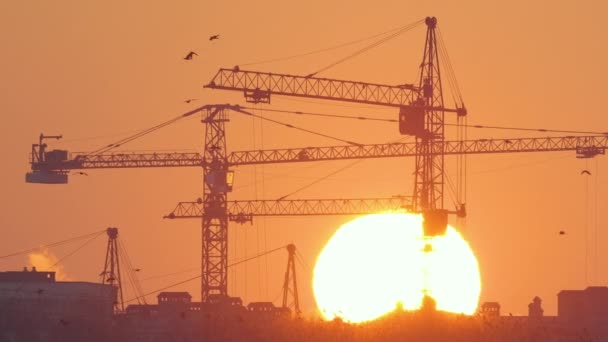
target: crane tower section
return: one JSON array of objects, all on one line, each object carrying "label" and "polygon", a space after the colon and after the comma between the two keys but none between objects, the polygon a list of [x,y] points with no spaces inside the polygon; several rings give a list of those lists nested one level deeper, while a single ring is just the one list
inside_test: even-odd
[{"label": "crane tower section", "polygon": [[232,189],[233,172],[228,169],[225,128],[225,124],[228,120],[227,110],[222,106],[218,106],[204,109],[202,122],[206,124],[205,143],[203,154],[203,180],[204,185],[202,203],[204,209],[202,219],[202,287],[202,302],[208,302],[210,297],[223,298],[227,297],[228,216],[227,207],[227,195]]},{"label": "crane tower section", "polygon": [[271,94],[341,101],[395,107],[399,108],[399,129],[401,134],[414,136],[416,140],[415,154],[416,158],[412,202],[413,211],[425,215],[425,235],[440,235],[445,232],[448,211],[443,208],[444,186],[444,117],[446,112],[456,113],[460,117],[466,115],[465,107],[445,108],[442,86],[439,54],[436,31],[437,21],[436,17],[427,17],[425,21],[427,28],[425,46],[417,85],[391,86],[359,82],[313,77],[315,75],[301,76],[244,71],[236,67],[232,69],[220,69],[206,88],[243,91],[247,101],[257,103],[270,103]]}]

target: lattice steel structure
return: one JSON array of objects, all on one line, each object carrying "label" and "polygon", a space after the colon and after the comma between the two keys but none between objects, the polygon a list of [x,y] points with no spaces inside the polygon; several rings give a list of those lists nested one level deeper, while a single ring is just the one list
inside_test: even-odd
[{"label": "lattice steel structure", "polygon": [[203,181],[204,185],[202,203],[204,210],[202,217],[202,275],[201,279],[202,301],[206,303],[211,296],[218,296],[227,297],[228,235],[227,194],[231,189],[231,173],[228,169],[226,143],[225,124],[228,120],[228,114],[225,108],[220,106],[203,110],[203,121],[206,127],[203,157]]},{"label": "lattice steel structure", "polygon": [[[396,143],[311,147],[229,152],[226,158],[229,166],[306,162],[373,158],[416,157],[416,142],[408,143]],[[575,151],[578,157],[583,158],[605,153],[608,143],[608,136],[599,135],[595,136],[576,136],[531,138],[485,139],[458,141],[433,141],[432,152],[445,155],[544,152]],[[150,168],[167,167],[203,167],[204,161],[201,152],[161,152],[141,153],[123,152],[92,155],[73,153],[64,161],[31,160],[31,170],[42,171],[63,171],[89,169]]]},{"label": "lattice steel structure", "polygon": [[[269,103],[272,95],[281,95],[395,107],[400,109],[400,132],[416,137],[415,143],[399,143],[314,147],[227,152],[225,124],[228,120],[227,110],[243,111],[236,105],[208,105],[186,112],[182,117],[201,112],[206,129],[204,150],[200,153],[169,152],[165,153],[99,153],[70,155],[67,151],[59,150],[47,151],[43,140],[60,136],[41,136],[39,143],[32,146],[31,172],[26,175],[26,181],[33,183],[65,184],[70,170],[122,168],[179,167],[201,167],[203,171],[203,197],[196,202],[181,202],[167,218],[202,218],[202,301],[227,296],[227,270],[228,222],[248,223],[255,216],[357,215],[389,210],[407,209],[419,212],[436,210],[464,215],[464,207],[449,212],[443,208],[443,190],[444,156],[449,155],[525,152],[575,151],[578,158],[588,158],[605,153],[608,143],[608,136],[575,136],[538,138],[486,139],[463,141],[444,141],[444,113],[454,113],[459,116],[467,115],[464,108],[445,108],[444,104],[436,36],[436,18],[426,18],[427,28],[425,47],[418,85],[396,86],[313,77],[245,71],[221,68],[206,88],[242,91],[249,102]],[[416,164],[413,196],[408,198],[339,199],[228,201],[232,180],[231,166],[388,157],[416,157]]]},{"label": "lattice steel structure", "polygon": [[[294,312],[296,317],[300,316],[301,312],[299,304],[299,299],[297,282],[295,264],[296,251],[296,247],[294,244],[290,244],[286,247],[288,252],[288,257],[287,268],[285,273],[283,286],[282,307],[291,309],[293,307]],[[289,295],[291,294],[292,300],[290,304],[289,300]]]},{"label": "lattice steel structure", "polygon": [[[362,215],[390,211],[412,211],[410,198],[398,197],[386,198],[350,199],[316,199],[294,200],[251,200],[227,201],[227,216],[229,220],[239,223],[251,222],[254,216],[309,216]],[[203,199],[190,202],[180,202],[172,212],[164,217],[169,219],[196,218],[204,216],[205,208]]]},{"label": "lattice steel structure", "polygon": [[104,267],[103,271],[100,275],[102,284],[109,284],[116,290],[116,299],[113,306],[115,313],[124,312],[124,302],[122,280],[120,267],[119,250],[117,238],[118,238],[118,228],[112,227],[106,229],[108,237]]}]

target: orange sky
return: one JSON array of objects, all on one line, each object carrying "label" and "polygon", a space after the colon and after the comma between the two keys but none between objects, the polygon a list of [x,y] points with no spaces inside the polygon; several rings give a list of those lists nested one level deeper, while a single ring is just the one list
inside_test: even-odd
[{"label": "orange sky", "polygon": [[[244,103],[240,93],[202,90],[217,69],[315,50],[377,33],[433,15],[437,17],[469,112],[469,123],[476,124],[605,131],[608,124],[603,105],[608,55],[602,21],[608,5],[597,1],[558,4],[553,1],[512,1],[499,3],[484,1],[365,1],[182,1],[172,5],[140,0],[91,2],[63,1],[3,1],[0,5],[0,104],[3,120],[1,139],[5,161],[1,178],[0,255],[113,226],[118,227],[134,264],[142,269],[141,278],[199,266],[200,254],[200,222],[193,221],[168,221],[161,219],[176,203],[201,196],[201,170],[192,169],[91,170],[88,177],[72,176],[67,187],[24,184],[28,151],[40,132],[65,135],[64,141],[50,146],[74,151],[94,149],[134,131],[154,125],[201,104],[212,103]],[[573,152],[469,157],[466,225],[458,227],[470,242],[480,262],[483,284],[481,301],[500,301],[503,311],[524,314],[531,299],[537,294],[544,300],[545,314],[556,314],[556,295],[559,290],[581,288],[588,284],[606,285],[608,256],[595,248],[608,242],[602,205],[608,188],[606,159],[576,160]],[[230,258],[239,258],[294,241],[310,267],[327,239],[347,217],[259,219],[254,226],[231,226]],[[411,193],[412,160],[369,160],[297,194],[292,198],[371,197]],[[370,52],[327,71],[321,76],[391,84],[414,82],[423,47],[424,27],[420,27]],[[249,185],[255,179],[253,166],[238,168],[232,199],[277,198],[351,162],[350,161],[257,167],[258,186]],[[333,141],[277,128],[232,113],[228,142],[230,150],[331,145]],[[231,269],[229,291],[247,301],[278,299],[287,256],[281,253]],[[284,117],[269,113],[272,117],[362,143],[384,142],[401,138],[395,125]],[[129,150],[201,149],[203,126],[193,118],[127,146]],[[104,243],[103,238],[65,262],[65,270],[72,279],[96,281],[103,263]],[[259,70],[306,75],[354,51],[348,48],[306,58],[250,67]],[[272,108],[397,117],[394,109],[338,106],[334,103],[306,103],[274,97]],[[309,275],[299,268],[302,300],[306,313],[314,310]],[[468,135],[475,138],[544,136],[530,133],[470,130]],[[143,282],[146,292],[186,278],[193,273]],[[1,270],[19,269],[28,262],[25,257],[0,260]],[[176,288],[199,296],[199,281]],[[181,59],[192,48],[200,56],[189,63]],[[587,180],[578,173],[588,167],[594,174]],[[63,256],[77,246],[69,246],[54,252]],[[207,37],[219,33],[222,39],[210,43]],[[182,103],[186,98],[199,98],[195,105]],[[589,254],[589,272],[585,275],[585,254]],[[590,243],[585,245],[586,225]],[[569,233],[565,236],[556,235],[562,229]]]}]

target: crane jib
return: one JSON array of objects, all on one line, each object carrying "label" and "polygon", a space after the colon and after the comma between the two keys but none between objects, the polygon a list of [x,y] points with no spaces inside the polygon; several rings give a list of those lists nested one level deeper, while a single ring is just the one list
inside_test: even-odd
[{"label": "crane jib", "polygon": [[[270,94],[331,100],[397,107],[410,107],[422,94],[419,88],[412,85],[387,85],[354,81],[270,73],[232,69],[220,69],[206,88],[239,91],[244,91],[248,102],[261,103],[270,103]],[[452,112],[462,112],[462,109],[456,109],[433,106],[424,106],[425,110]]]}]

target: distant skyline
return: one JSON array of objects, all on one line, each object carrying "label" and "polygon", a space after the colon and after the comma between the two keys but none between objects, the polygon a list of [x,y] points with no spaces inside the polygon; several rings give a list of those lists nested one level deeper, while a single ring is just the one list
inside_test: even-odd
[{"label": "distant skyline", "polygon": [[[399,1],[356,2],[315,0],[304,3],[227,1],[185,1],[169,5],[143,1],[90,3],[66,0],[57,2],[5,2],[0,5],[0,105],[4,119],[1,140],[5,160],[2,175],[0,255],[116,226],[142,279],[200,266],[200,221],[161,219],[180,201],[196,200],[202,193],[201,170],[194,168],[118,170],[87,170],[88,176],[72,175],[68,185],[56,186],[25,184],[23,175],[29,170],[28,153],[40,134],[63,134],[64,140],[49,142],[49,147],[76,151],[91,150],[205,104],[220,103],[245,104],[242,93],[203,89],[220,67],[306,75],[355,51],[354,46],[281,62],[255,64],[250,63],[305,53],[362,38],[435,15],[469,113],[468,124],[593,131],[608,131],[603,99],[608,72],[603,17],[608,5],[597,1],[570,3],[513,1],[500,3],[478,1],[410,3]],[[608,255],[599,248],[608,242],[603,204],[608,190],[607,158],[576,159],[574,152],[469,156],[467,182],[467,221],[451,221],[469,243],[479,262],[482,282],[481,301],[498,301],[504,314],[525,314],[534,295],[542,298],[546,316],[557,314],[557,293],[564,289],[583,289],[591,285],[604,286],[608,281]],[[347,217],[255,219],[254,225],[230,225],[229,259],[235,260],[294,242],[308,266],[297,268],[302,307],[307,315],[316,311],[310,271],[324,244]],[[397,124],[283,116],[262,110],[268,108],[398,118],[395,109],[277,97],[268,105],[257,105],[256,113],[362,143],[381,143],[401,139]],[[292,198],[386,197],[411,194],[413,159],[367,160],[297,193]],[[390,84],[415,83],[424,41],[424,26],[320,74],[324,77]],[[292,165],[235,168],[235,188],[229,199],[277,199],[351,163],[342,161]],[[231,113],[227,136],[229,150],[335,145],[331,141]],[[282,252],[230,269],[229,293],[246,301],[275,301],[280,292],[288,254]],[[122,150],[201,150],[204,128],[197,116],[126,146]],[[96,281],[103,266],[106,239],[102,237],[62,263],[71,280]],[[546,133],[469,129],[469,138],[544,137]],[[145,293],[187,278],[197,272],[141,282]],[[20,270],[29,263],[26,257],[0,259],[0,270]],[[200,281],[193,281],[172,290],[190,292],[196,301],[200,295]],[[76,248],[77,244],[50,251],[60,258]],[[447,157],[449,176],[456,177],[455,159]],[[183,59],[191,50],[199,55],[190,60]],[[455,131],[447,129],[447,138],[455,139]],[[445,206],[453,206],[447,195]]]}]

